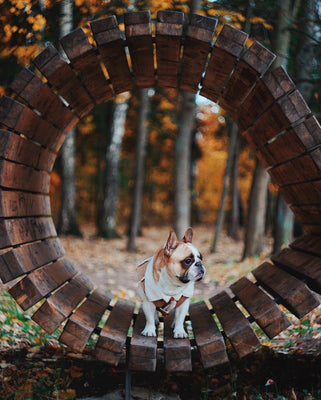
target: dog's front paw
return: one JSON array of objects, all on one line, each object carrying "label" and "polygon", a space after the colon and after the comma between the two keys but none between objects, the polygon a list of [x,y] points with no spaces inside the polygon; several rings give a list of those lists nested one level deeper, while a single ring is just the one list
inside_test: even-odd
[{"label": "dog's front paw", "polygon": [[174,328],[174,338],[188,338],[188,334],[187,333],[183,327],[179,327],[181,328]]},{"label": "dog's front paw", "polygon": [[146,325],[144,329],[141,333],[142,335],[147,336],[156,336],[156,330],[155,326],[150,325]]}]

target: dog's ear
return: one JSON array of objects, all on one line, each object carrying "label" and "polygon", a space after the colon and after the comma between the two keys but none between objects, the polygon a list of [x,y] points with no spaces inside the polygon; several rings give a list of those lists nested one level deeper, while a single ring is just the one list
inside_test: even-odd
[{"label": "dog's ear", "polygon": [[193,231],[191,227],[189,227],[186,231],[182,240],[183,241],[186,243],[192,243],[193,233]]},{"label": "dog's ear", "polygon": [[165,246],[165,254],[170,255],[171,255],[173,251],[174,251],[178,244],[178,240],[176,235],[174,231],[172,230],[171,230]]}]

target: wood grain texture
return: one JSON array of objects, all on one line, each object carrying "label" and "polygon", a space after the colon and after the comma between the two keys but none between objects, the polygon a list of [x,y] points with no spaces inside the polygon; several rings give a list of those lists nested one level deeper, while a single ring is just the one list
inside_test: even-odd
[{"label": "wood grain texture", "polygon": [[0,217],[20,217],[43,216],[51,216],[50,197],[47,195],[32,193],[17,191],[12,191],[0,190]]},{"label": "wood grain texture", "polygon": [[8,290],[9,292],[23,310],[27,310],[34,305],[44,297],[57,288],[77,273],[77,270],[72,261],[66,258],[51,263],[41,267],[31,272],[16,284]]},{"label": "wood grain texture", "polygon": [[178,84],[178,74],[180,59],[180,53],[182,36],[184,19],[184,13],[176,11],[158,11],[157,15],[156,30],[156,48],[157,70],[157,83],[159,87],[168,87],[177,88]]},{"label": "wood grain texture", "polygon": [[63,286],[61,287],[45,301],[37,311],[32,315],[32,319],[48,333],[53,333],[59,326],[71,313],[77,306],[89,293],[94,287],[93,283],[85,276],[81,272]]},{"label": "wood grain texture", "polygon": [[321,258],[293,249],[286,248],[271,258],[274,263],[280,267],[284,269],[295,276],[305,280],[308,286],[317,293],[321,294]]},{"label": "wood grain texture", "polygon": [[117,366],[119,362],[126,342],[128,330],[130,326],[133,315],[135,304],[134,302],[124,299],[119,299],[113,308],[105,324],[100,333],[100,335],[95,348],[95,357],[99,360],[107,362],[112,365]]},{"label": "wood grain texture", "polygon": [[244,357],[257,349],[261,345],[259,340],[246,317],[242,313],[225,291],[224,291],[209,299],[214,311],[223,327],[225,333],[239,357]]},{"label": "wood grain texture", "polygon": [[155,84],[154,65],[153,46],[152,40],[151,19],[149,11],[139,11],[137,12],[124,14],[125,32],[131,59],[135,82],[138,87],[144,88],[153,87]]},{"label": "wood grain texture", "polygon": [[56,158],[56,154],[47,149],[25,139],[25,138],[7,130],[0,130],[0,156],[8,160],[13,161],[32,167],[46,171],[51,172]]},{"label": "wood grain texture", "polygon": [[143,336],[141,333],[145,326],[146,319],[142,307],[139,311],[134,325],[132,337],[130,342],[129,361],[129,369],[136,371],[156,371],[157,353],[157,337],[151,337]]},{"label": "wood grain texture", "polygon": [[228,362],[225,343],[223,337],[216,324],[213,317],[204,301],[190,304],[189,312],[192,323],[193,331],[199,352],[200,352],[201,360],[204,368],[208,368],[219,365],[224,364]]},{"label": "wood grain texture", "polygon": [[9,97],[3,96],[0,100],[0,123],[13,130],[24,135],[28,138],[56,152],[58,152],[65,139],[65,134],[57,129],[50,123],[42,118],[28,107]]},{"label": "wood grain texture", "polygon": [[232,116],[237,115],[237,110],[257,81],[268,69],[270,67],[276,56],[259,42],[255,41],[245,52],[241,57],[235,68],[231,77],[226,85],[222,96],[219,100],[219,104],[227,111],[231,113]]},{"label": "wood grain texture", "polygon": [[302,236],[292,242],[290,245],[291,248],[300,250],[308,253],[313,255],[321,257],[321,237],[312,235],[302,235]]},{"label": "wood grain texture", "polygon": [[271,297],[246,278],[243,277],[231,285],[231,289],[237,298],[269,338],[273,338],[291,325],[288,319]]},{"label": "wood grain texture", "polygon": [[110,302],[111,296],[107,293],[105,293],[98,289],[95,289],[86,300],[75,311],[68,320],[61,335],[58,340],[68,346],[75,351],[79,352],[83,351],[91,335],[98,324]]},{"label": "wood grain texture", "polygon": [[54,224],[52,218],[48,217],[28,217],[24,218],[5,219],[0,220],[0,248],[4,248],[21,244],[33,241],[57,236]]},{"label": "wood grain texture", "polygon": [[283,305],[290,310],[293,314],[299,318],[301,318],[319,305],[320,303],[316,295],[310,291],[306,284],[289,274],[285,271],[267,262],[265,262],[254,270],[252,272],[257,280],[263,288],[275,296],[279,297]]},{"label": "wood grain texture", "polygon": [[69,130],[76,125],[79,119],[70,109],[66,107],[57,95],[52,91],[50,87],[31,71],[27,67],[23,68],[10,85],[10,88],[22,99],[30,106],[38,110],[44,118],[65,132],[71,131]]},{"label": "wood grain texture", "polygon": [[184,42],[180,81],[179,83],[180,89],[195,93],[198,91],[198,87],[205,67],[214,33],[217,23],[217,19],[196,14],[192,14],[190,20]]},{"label": "wood grain texture", "polygon": [[319,180],[317,181],[309,182],[292,184],[279,188],[282,195],[288,204],[297,205],[304,205],[321,204],[321,181]]},{"label": "wood grain texture", "polygon": [[91,45],[87,36],[82,28],[78,28],[62,38],[60,42],[65,52],[72,64],[72,65],[79,74],[82,82],[94,100],[97,104],[112,98],[113,94],[101,69],[99,60],[97,56],[96,50],[93,45]]},{"label": "wood grain texture", "polygon": [[200,94],[215,102],[217,102],[220,97],[239,56],[243,50],[245,42],[248,36],[247,34],[229,25],[225,24],[222,29],[214,45],[212,53],[206,70],[201,89]]},{"label": "wood grain texture", "polygon": [[35,67],[46,77],[49,82],[70,105],[78,116],[81,117],[87,114],[93,107],[93,103],[87,92],[69,65],[58,52],[54,46],[51,44],[36,57],[32,61]]},{"label": "wood grain texture", "polygon": [[131,90],[132,88],[132,80],[125,52],[124,43],[124,36],[119,29],[116,17],[114,15],[109,17],[93,21],[90,24],[97,46],[101,58],[107,70],[112,83],[113,89],[116,94]]},{"label": "wood grain texture", "polygon": [[23,246],[12,249],[0,255],[0,276],[3,283],[6,283],[38,268],[46,264],[53,262],[64,255],[64,251],[58,238],[54,238],[48,239],[34,243],[27,244]]},{"label": "wood grain texture", "polygon": [[190,342],[189,338],[174,338],[173,331],[171,327],[174,317],[175,309],[169,315],[164,318],[164,347],[165,363],[165,367],[168,372],[190,371],[192,370],[191,355],[191,349]]}]

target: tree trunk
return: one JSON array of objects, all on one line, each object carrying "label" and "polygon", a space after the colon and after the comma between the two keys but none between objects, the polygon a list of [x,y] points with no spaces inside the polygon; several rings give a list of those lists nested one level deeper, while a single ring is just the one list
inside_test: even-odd
[{"label": "tree trunk", "polygon": [[216,224],[215,233],[211,249],[211,253],[214,253],[216,250],[217,242],[224,222],[225,212],[225,204],[227,196],[230,176],[233,163],[233,158],[234,158],[237,140],[238,134],[238,127],[233,121],[229,126],[230,135],[229,136],[228,155],[225,168],[223,180],[223,187],[217,219]]},{"label": "tree trunk", "polygon": [[239,174],[239,165],[240,139],[238,134],[236,140],[234,153],[232,170],[231,177],[231,210],[229,218],[227,231],[227,235],[235,240],[239,240],[240,218],[240,195],[238,182]]},{"label": "tree trunk", "polygon": [[[59,220],[57,230],[59,234],[70,234],[78,236],[82,236],[76,220],[75,182],[75,129],[73,128],[68,134],[62,147],[60,160],[61,164],[61,202]],[[61,21],[60,36],[63,37],[71,31],[73,27],[73,1],[69,0],[61,0]]]},{"label": "tree trunk", "polygon": [[106,153],[106,164],[104,188],[104,197],[102,205],[102,212],[98,217],[97,223],[98,235],[107,238],[113,238],[118,237],[116,229],[117,208],[119,193],[119,161],[122,141],[125,130],[125,124],[128,104],[127,101],[116,103],[113,114],[113,124],[112,124],[110,141]]},{"label": "tree trunk", "polygon": [[137,142],[136,151],[136,158],[133,193],[133,198],[130,223],[129,238],[127,245],[127,250],[132,251],[136,248],[135,240],[140,228],[141,222],[142,209],[143,191],[145,170],[146,147],[148,140],[148,131],[147,120],[149,112],[150,102],[148,93],[148,89],[140,89],[140,100],[138,116]]},{"label": "tree trunk", "polygon": [[245,244],[243,255],[243,259],[247,257],[256,256],[262,252],[264,243],[265,221],[266,212],[267,194],[269,180],[269,176],[263,166],[257,161],[253,177],[250,195],[248,214],[248,222],[246,231]]},{"label": "tree trunk", "polygon": [[195,118],[195,111],[196,107],[195,102],[195,94],[183,91],[181,93],[181,106],[178,124],[178,132],[175,144],[175,170],[174,185],[175,189],[174,194],[174,209],[175,221],[174,225],[176,233],[179,238],[183,237],[185,230],[191,225],[191,202],[190,179],[191,150],[192,140],[192,135]]}]

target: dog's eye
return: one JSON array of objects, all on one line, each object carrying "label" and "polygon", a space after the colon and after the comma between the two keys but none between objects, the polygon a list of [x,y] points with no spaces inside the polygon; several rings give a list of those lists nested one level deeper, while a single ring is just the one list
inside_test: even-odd
[{"label": "dog's eye", "polygon": [[186,258],[184,261],[185,264],[187,265],[191,265],[192,261],[192,259],[190,258]]}]

